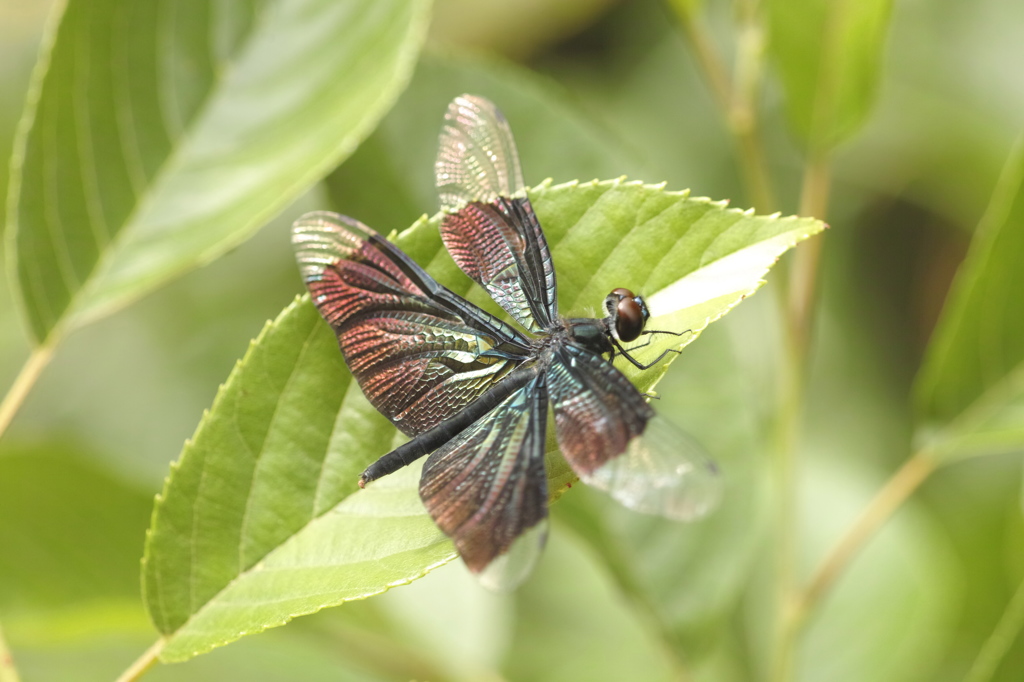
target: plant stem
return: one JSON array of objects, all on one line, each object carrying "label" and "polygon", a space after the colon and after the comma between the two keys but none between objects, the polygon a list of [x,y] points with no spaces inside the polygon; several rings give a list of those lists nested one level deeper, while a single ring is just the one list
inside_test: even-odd
[{"label": "plant stem", "polygon": [[790,620],[796,587],[795,559],[797,550],[797,489],[796,456],[801,428],[806,377],[805,349],[794,332],[795,327],[790,316],[787,320],[788,331],[783,340],[783,353],[780,383],[779,411],[777,415],[774,470],[775,508],[774,564],[775,636],[774,661],[772,679],[782,682],[791,678],[793,646],[788,640],[786,623]]},{"label": "plant stem", "polygon": [[683,0],[674,0],[671,4],[691,46],[698,64],[706,79],[716,102],[724,112],[728,113],[731,103],[731,88],[727,70],[716,52],[706,27],[693,13],[689,4]]},{"label": "plant stem", "polygon": [[3,633],[2,626],[0,626],[0,682],[20,682],[20,678],[14,663],[13,658],[7,644]]},{"label": "plant stem", "polygon": [[1,438],[43,370],[51,360],[56,346],[56,335],[45,343],[33,349],[18,375],[0,405],[0,438]]},{"label": "plant stem", "polygon": [[[818,275],[824,237],[820,235],[817,239],[810,240],[796,250],[790,274],[788,301],[788,330],[794,345],[793,352],[805,359],[809,348]],[[822,220],[827,213],[829,198],[831,175],[830,156],[825,153],[813,153],[807,160],[803,181],[799,211],[800,215],[817,217]]]},{"label": "plant stem", "polygon": [[756,209],[762,212],[774,212],[777,208],[761,140],[757,106],[760,90],[766,39],[759,12],[760,0],[740,0],[738,7],[738,27],[732,98],[728,117],[730,128],[736,140],[745,184]]},{"label": "plant stem", "polygon": [[389,679],[431,680],[444,678],[446,674],[431,658],[402,643],[391,640],[366,629],[336,620],[318,618],[301,622],[302,635],[320,640],[319,644],[340,658],[352,661],[379,677]]},{"label": "plant stem", "polygon": [[1024,581],[1022,581],[992,633],[985,642],[967,675],[963,682],[988,682],[994,675],[1003,659],[1024,626]]},{"label": "plant stem", "polygon": [[[785,348],[776,444],[776,522],[775,591],[776,609],[774,662],[772,668],[772,679],[781,682],[791,679],[797,631],[791,626],[800,605],[796,582],[795,559],[798,547],[796,508],[797,493],[796,456],[801,429],[811,345],[817,282],[822,250],[822,241],[820,236],[797,249],[790,273],[785,315],[786,323]],[[821,217],[827,213],[830,187],[830,160],[827,153],[812,153],[808,159],[804,175],[799,214]]]},{"label": "plant stem", "polygon": [[795,463],[803,404],[804,366],[790,336],[785,341],[785,355],[780,385],[780,407],[777,419],[774,472],[776,497],[775,506],[774,568],[775,572],[775,658],[771,679],[780,681],[789,680],[793,648],[785,637],[786,629],[785,624],[789,621],[795,586],[796,526],[796,478]]},{"label": "plant stem", "polygon": [[868,505],[822,562],[803,591],[787,600],[783,609],[778,640],[778,658],[775,670],[775,679],[786,679],[790,674],[798,636],[804,625],[824,596],[865,544],[928,477],[936,468],[937,464],[930,452],[922,450],[909,459],[889,480]]},{"label": "plant stem", "polygon": [[798,604],[798,614],[801,618],[814,609],[828,590],[863,546],[892,515],[935,470],[937,465],[930,452],[921,450],[904,463],[875,496],[858,518],[822,562],[811,578]]},{"label": "plant stem", "polygon": [[633,613],[646,622],[646,626],[657,639],[671,669],[671,679],[677,682],[689,682],[693,679],[688,667],[681,656],[677,638],[673,634],[662,616],[648,598],[636,586],[629,586],[626,590],[628,596],[633,605]]},{"label": "plant stem", "polygon": [[635,616],[642,621],[642,625],[659,644],[671,669],[670,678],[677,682],[687,682],[693,678],[679,645],[679,639],[653,601],[648,592],[643,589],[630,566],[630,558],[634,555],[624,544],[622,539],[610,531],[602,522],[587,530],[582,530],[570,520],[566,524],[580,540],[600,548],[607,567],[614,579],[623,598],[628,601]]},{"label": "plant stem", "polygon": [[738,35],[735,76],[731,82],[726,67],[717,54],[707,28],[685,0],[673,0],[672,5],[715,100],[722,112],[737,149],[739,164],[750,199],[758,211],[767,212],[774,211],[776,205],[761,141],[756,104],[759,91],[764,44],[763,30],[758,19],[758,0],[747,0],[742,3]]},{"label": "plant stem", "polygon": [[161,637],[134,662],[117,678],[116,682],[134,682],[140,678],[151,668],[158,662],[158,657],[166,642],[165,638]]}]

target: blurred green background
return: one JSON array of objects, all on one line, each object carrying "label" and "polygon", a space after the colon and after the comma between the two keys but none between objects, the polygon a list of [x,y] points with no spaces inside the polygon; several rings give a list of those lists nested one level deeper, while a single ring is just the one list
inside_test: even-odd
[{"label": "blurred green background", "polygon": [[[488,95],[507,113],[520,146],[527,183],[627,176],[745,206],[754,206],[728,127],[672,5],[652,0],[437,1],[426,46],[407,90],[349,159],[240,247],[65,339],[0,444],[0,621],[23,680],[113,680],[155,637],[139,596],[138,564],[155,492],[249,340],[302,290],[288,240],[289,223],[306,210],[333,207],[388,233],[435,209],[431,163],[444,105],[462,91]],[[771,657],[772,562],[771,423],[776,405],[780,328],[776,271],[768,286],[689,347],[659,387],[659,409],[699,437],[726,464],[732,502],[705,522],[686,528],[636,517],[585,490],[575,489],[554,507],[554,532],[536,575],[514,597],[486,594],[457,562],[386,595],[313,615],[182,664],[156,667],[146,680],[767,680]],[[1021,36],[1024,4],[1008,0],[894,2],[883,26],[877,86],[863,116],[835,149],[824,249],[808,392],[798,462],[799,575],[805,577],[912,449],[912,383],[943,301],[1024,121]],[[1024,577],[1020,457],[1000,455],[952,465],[937,472],[854,561],[810,622],[799,646],[795,678],[802,680],[963,680]],[[0,158],[9,156],[50,3],[0,0]],[[766,55],[758,115],[776,203],[758,210],[797,213],[805,146],[773,53]],[[689,2],[730,73],[747,2]],[[0,386],[11,384],[30,349],[6,275],[0,282]],[[1024,640],[1011,628],[1008,652],[990,679],[1010,681],[1024,676]],[[558,146],[560,125],[594,143],[567,152]]]}]

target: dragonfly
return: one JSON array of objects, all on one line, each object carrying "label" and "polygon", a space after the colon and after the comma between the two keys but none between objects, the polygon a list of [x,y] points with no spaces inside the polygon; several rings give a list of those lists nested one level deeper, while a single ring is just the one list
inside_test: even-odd
[{"label": "dragonfly", "polygon": [[306,214],[294,223],[292,238],[296,258],[313,303],[336,334],[345,361],[368,400],[410,439],[366,468],[358,483],[362,487],[425,456],[418,491],[427,511],[483,585],[495,590],[511,590],[530,574],[547,538],[549,493],[545,464],[549,411],[553,416],[557,446],[577,477],[635,510],[688,521],[710,512],[722,493],[717,467],[700,446],[653,410],[647,399],[611,361],[619,356],[643,370],[666,357],[667,350],[651,363],[640,363],[624,345],[660,331],[645,330],[650,313],[643,297],[618,287],[604,299],[602,318],[560,317],[552,255],[529,199],[509,122],[491,101],[479,96],[461,95],[447,106],[434,171],[443,215],[439,231],[450,256],[519,326],[494,316],[441,285],[406,254],[374,230],[350,217],[323,211]]}]

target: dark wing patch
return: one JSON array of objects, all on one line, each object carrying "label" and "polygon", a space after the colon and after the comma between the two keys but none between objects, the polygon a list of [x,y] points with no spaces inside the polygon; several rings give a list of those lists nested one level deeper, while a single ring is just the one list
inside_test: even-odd
[{"label": "dark wing patch", "polygon": [[450,104],[445,117],[435,169],[442,210],[447,214],[442,222],[441,235],[452,257],[464,272],[487,290],[494,300],[527,329],[536,332],[545,328],[558,318],[553,264],[545,238],[525,192],[517,151],[507,121],[491,102],[464,94]]},{"label": "dark wing patch", "polygon": [[638,391],[620,371],[602,357],[568,343],[557,350],[548,372],[552,406],[554,411],[558,444],[568,462],[580,477],[584,478],[609,460],[627,451],[630,441],[642,434],[647,423],[656,414]]},{"label": "dark wing patch", "polygon": [[393,245],[365,225],[341,215],[319,212],[302,216],[293,227],[293,242],[300,268],[315,305],[336,333],[344,358],[370,402],[406,434],[416,434],[437,425],[485,392],[527,358],[527,341],[506,324],[489,315],[443,287]]},{"label": "dark wing patch", "polygon": [[427,510],[440,528],[452,539],[467,565],[489,587],[508,590],[525,578],[541,550],[545,538],[547,510],[547,485],[544,463],[547,408],[547,395],[544,375],[540,375],[431,455],[423,468],[420,493]]},{"label": "dark wing patch", "polygon": [[638,511],[679,520],[692,520],[707,513],[716,506],[721,496],[721,480],[716,466],[696,442],[669,422],[658,416],[624,375],[603,358],[571,345],[559,349],[548,371],[549,383],[559,445],[568,462],[584,482],[605,491],[625,506]]}]

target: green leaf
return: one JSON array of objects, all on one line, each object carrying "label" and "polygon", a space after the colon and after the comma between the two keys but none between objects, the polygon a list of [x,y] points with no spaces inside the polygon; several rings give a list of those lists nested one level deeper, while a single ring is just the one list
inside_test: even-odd
[{"label": "green leaf", "polygon": [[554,537],[536,571],[536,576],[514,594],[517,616],[502,670],[504,679],[543,682],[618,682],[624,680],[641,680],[649,682],[690,679],[674,667],[669,648],[655,636],[645,613],[623,598],[619,588],[608,574],[600,556],[559,524],[554,524]]},{"label": "green leaf", "polygon": [[1024,448],[1024,319],[1019,312],[1024,295],[1024,278],[1020,266],[1024,253],[1024,137],[1011,153],[987,210],[973,238],[969,252],[958,271],[927,352],[916,386],[916,396],[921,419],[919,438],[941,458],[1010,451]]},{"label": "green leaf", "polygon": [[200,0],[162,5],[121,0],[69,0],[37,67],[14,160],[9,203],[10,256],[24,311],[36,341],[43,342],[57,327],[74,327],[118,308],[188,270],[211,261],[246,238],[346,156],[369,133],[406,83],[423,37],[428,5],[427,0],[317,0],[222,3]]},{"label": "green leaf", "polygon": [[132,488],[102,472],[65,447],[50,445],[23,447],[8,445],[0,459],[0,608],[8,635],[22,642],[49,641],[79,632],[147,628],[138,594],[138,556],[149,514],[150,496]]},{"label": "green leaf", "polygon": [[396,430],[363,399],[344,367],[333,336],[307,299],[290,305],[275,322],[269,324],[231,375],[182,455],[156,505],[143,563],[143,594],[155,626],[170,639],[162,654],[163,661],[183,660],[243,635],[287,622],[292,616],[377,592],[416,576],[454,556],[450,545],[418,506],[416,479],[408,471],[355,496],[357,476],[372,460],[391,449]]},{"label": "green leaf", "polygon": [[[823,603],[804,634],[796,663],[798,681],[825,680],[832,682],[897,682],[939,679],[941,654],[957,642],[953,632],[958,618],[959,564],[950,548],[945,531],[924,506],[912,501],[893,518],[849,566],[847,573]],[[881,476],[869,473],[853,459],[840,464],[830,451],[849,446],[819,441],[813,451],[823,458],[810,460],[801,485],[801,572],[806,576],[854,520],[877,491]],[[764,595],[764,604],[772,597]]]},{"label": "green leaf", "polygon": [[[906,378],[899,370],[904,357],[887,357],[893,351],[876,342],[885,323],[880,321],[877,301],[865,301],[865,285],[861,275],[834,276],[822,290],[821,310],[826,310],[816,330],[815,370],[809,378],[797,459],[800,464],[795,512],[799,542],[793,565],[795,583],[806,586],[890,478],[894,466],[906,459],[910,410],[906,397]],[[934,500],[955,498],[939,494],[910,498],[852,558],[807,619],[795,660],[798,680],[897,682],[938,679],[949,667],[936,663],[960,638],[956,635],[963,581],[961,551],[951,554],[950,527],[966,523],[972,536],[983,531],[971,522],[979,518],[972,504],[930,504]],[[759,594],[746,596],[745,604],[758,603],[770,610],[776,595],[772,569],[778,546],[766,542],[760,566],[764,580],[750,579]],[[948,507],[958,523],[937,517],[936,508]],[[839,254],[851,235],[836,233]],[[756,637],[762,635],[755,624],[747,629]],[[772,653],[767,636],[761,652]],[[972,506],[971,511],[954,511],[957,506]],[[928,485],[940,485],[938,476]]]},{"label": "green leaf", "polygon": [[[182,664],[156,667],[137,679],[147,682],[218,682],[248,680],[264,682],[391,682],[402,679],[438,679],[400,675],[406,671],[399,665],[381,670],[366,664],[366,646],[361,648],[322,634],[285,629],[270,632]],[[152,643],[152,630],[143,618],[147,632],[117,637],[97,637],[46,645],[12,644],[15,662],[24,682],[42,681],[110,682],[117,679],[131,662]],[[390,663],[386,657],[387,651],[377,656]]]},{"label": "green leaf", "polygon": [[[510,631],[518,616],[510,595],[485,590],[465,566],[456,561],[446,570],[434,571],[400,590],[393,590],[360,604],[348,604],[342,609],[330,610],[307,620],[303,625],[313,620],[356,629],[361,633],[376,632],[385,640],[389,661],[401,660],[402,653],[430,663],[403,671],[402,676],[411,679],[479,680],[493,678],[508,650]],[[444,614],[444,626],[439,628],[438,614]]]},{"label": "green leaf", "polygon": [[[682,338],[658,334],[634,356],[643,362],[652,360],[669,348],[681,348],[696,339],[703,329],[761,286],[768,270],[787,249],[827,227],[814,218],[765,216],[727,207],[727,202],[691,197],[689,191],[671,192],[660,186],[618,179],[609,181],[572,182],[554,186],[548,181],[530,191],[530,198],[542,223],[556,267],[560,311],[567,317],[593,315],[607,294],[615,287],[626,287],[645,296],[652,314],[647,328],[690,331]],[[443,249],[435,218],[421,219],[395,241],[450,289],[498,315],[500,311],[483,290],[472,286]],[[643,391],[653,387],[671,364],[665,361],[642,374],[621,358],[617,364]]]},{"label": "green leaf", "polygon": [[661,399],[654,404],[660,414],[673,420],[713,454],[725,482],[723,500],[711,515],[694,523],[684,524],[630,511],[582,485],[579,494],[568,495],[555,511],[555,517],[569,523],[603,559],[625,593],[647,606],[676,650],[685,652],[689,661],[699,660],[714,647],[724,617],[751,583],[750,573],[758,566],[757,551],[764,548],[769,518],[769,434],[756,410],[767,391],[756,387],[757,370],[749,367],[757,352],[740,344],[756,337],[755,345],[771,344],[771,324],[765,324],[765,314],[750,316],[754,308],[774,308],[771,297],[754,300],[706,331],[709,337],[691,347],[674,362],[672,371],[657,385]]},{"label": "green leaf", "polygon": [[[452,547],[424,512],[417,491],[418,467],[411,467],[359,491],[355,483],[364,466],[394,447],[396,430],[367,403],[345,370],[333,336],[306,298],[301,299],[266,328],[231,375],[177,463],[156,506],[144,561],[144,596],[156,626],[167,638],[162,660],[182,660],[247,634],[287,622],[291,617],[373,594],[412,580],[454,557]],[[687,344],[699,331],[760,285],[762,276],[783,250],[825,227],[815,219],[762,217],[659,187],[615,181],[537,187],[529,193],[551,245],[560,283],[560,304],[565,315],[583,314],[597,306],[615,285],[652,293],[651,304],[669,314],[654,321],[663,329],[681,322],[695,332],[681,338],[662,334],[644,353]],[[466,294],[471,286],[441,247],[436,218],[420,221],[393,241],[455,291]],[[563,466],[548,472],[556,476],[550,487],[559,492],[572,477]],[[664,370],[648,371],[637,383],[649,388]],[[477,289],[469,298],[483,302],[487,295]]]},{"label": "green leaf", "polygon": [[703,8],[703,4],[702,0],[669,0],[669,4],[680,17],[695,17]]},{"label": "green leaf", "polygon": [[891,0],[770,0],[767,5],[769,25],[769,47],[786,93],[786,106],[792,124],[812,149],[823,150],[832,147],[853,133],[865,120],[876,95],[891,10]]},{"label": "green leaf", "polygon": [[[375,131],[344,165],[327,177],[325,184],[336,209],[384,232],[406,226],[424,213],[436,209],[438,201],[431,168],[437,153],[437,138],[446,108],[454,94],[469,93],[493,100],[511,124],[527,183],[534,184],[547,177],[559,182],[576,178],[587,179],[625,175],[638,176],[642,168],[619,140],[571,105],[552,83],[521,67],[497,60],[434,50],[425,51],[406,90]],[[389,201],[380,201],[381,194],[388,196]]]}]

